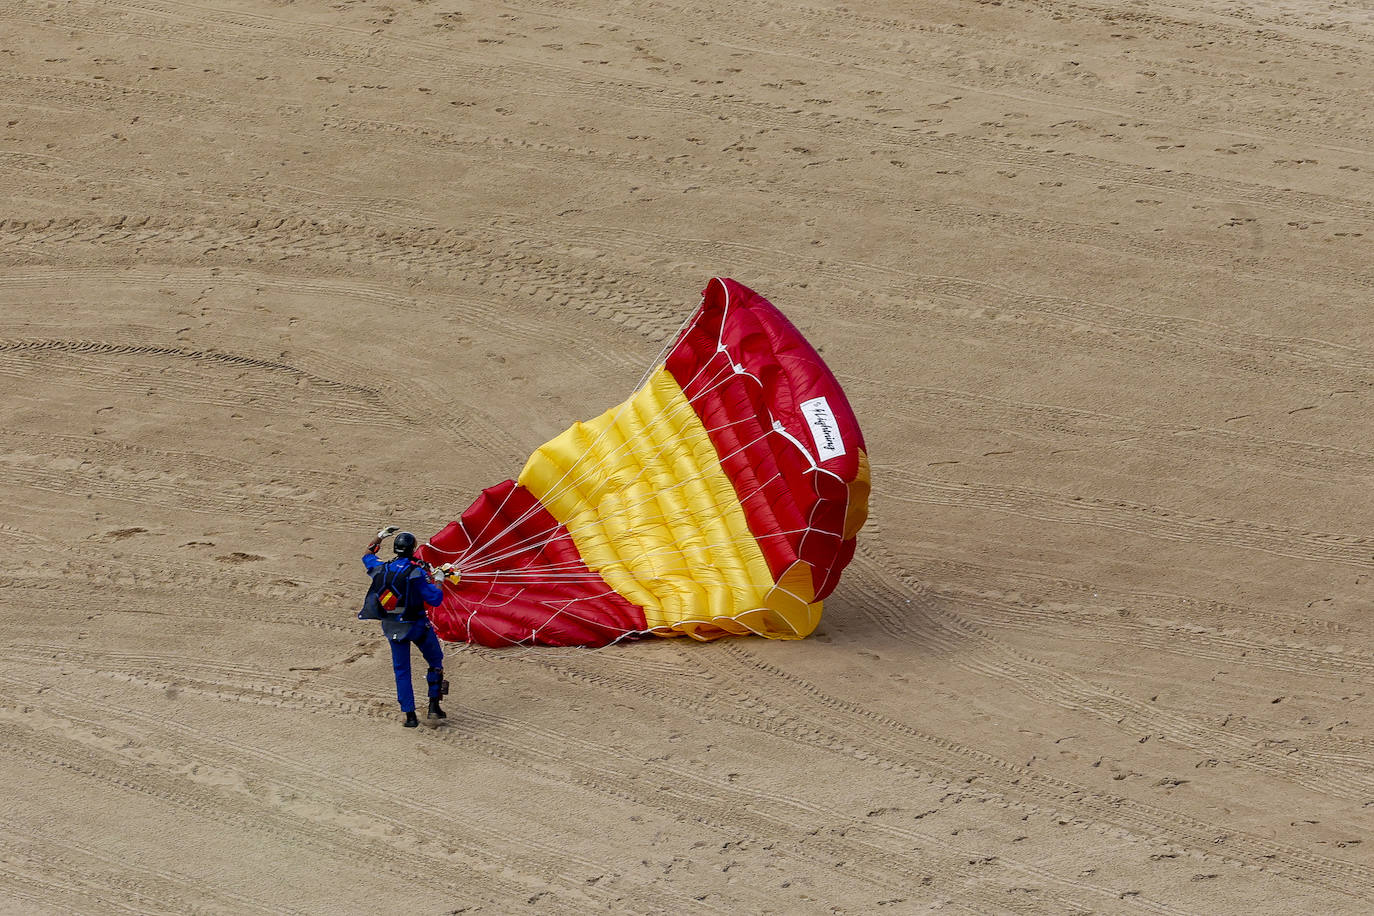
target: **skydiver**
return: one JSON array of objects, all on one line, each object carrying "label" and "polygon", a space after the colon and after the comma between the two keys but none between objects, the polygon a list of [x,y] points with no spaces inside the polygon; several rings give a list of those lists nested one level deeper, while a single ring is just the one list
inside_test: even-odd
[{"label": "skydiver", "polygon": [[[408,532],[400,532],[393,526],[382,530],[370,542],[361,560],[373,579],[358,619],[379,619],[391,649],[398,701],[405,715],[404,728],[418,727],[411,673],[411,643],[417,646],[428,665],[427,678],[429,703],[427,718],[447,718],[438,700],[447,692],[447,683],[443,677],[443,654],[439,640],[426,614],[426,606],[436,607],[442,602],[441,571],[429,570],[412,558],[417,542],[415,536]],[[395,558],[385,563],[376,556],[383,540],[393,534]]]}]

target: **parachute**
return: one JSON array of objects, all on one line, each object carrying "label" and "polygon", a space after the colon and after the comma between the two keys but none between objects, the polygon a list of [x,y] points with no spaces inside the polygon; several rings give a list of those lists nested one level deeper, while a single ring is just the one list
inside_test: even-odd
[{"label": "parachute", "polygon": [[603,646],[628,637],[683,635],[701,640],[750,633],[777,639],[800,639],[817,628],[823,603],[854,553],[856,535],[867,517],[870,471],[861,431],[838,381],[800,332],[768,300],[733,280],[714,278],[669,349],[630,398],[593,420],[576,424],[532,454],[518,477],[486,489],[465,512],[416,551],[422,561],[451,570],[441,605],[429,613],[440,638],[488,645]]}]

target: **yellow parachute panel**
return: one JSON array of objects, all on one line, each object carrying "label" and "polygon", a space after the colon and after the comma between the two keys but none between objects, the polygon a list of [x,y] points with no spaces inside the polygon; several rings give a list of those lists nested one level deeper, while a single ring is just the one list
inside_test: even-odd
[{"label": "yellow parachute panel", "polygon": [[820,604],[813,603],[809,566],[775,584],[731,482],[702,422],[671,373],[661,367],[633,397],[590,422],[578,423],[534,452],[518,479],[570,533],[585,564],[628,601],[643,608],[648,628],[662,635],[684,634],[707,640],[726,633],[755,633],[781,638],[797,638],[812,631],[820,618]]}]

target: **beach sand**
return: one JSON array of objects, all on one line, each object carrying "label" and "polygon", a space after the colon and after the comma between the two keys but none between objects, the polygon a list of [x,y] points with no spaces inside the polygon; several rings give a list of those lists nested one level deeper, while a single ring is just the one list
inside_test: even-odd
[{"label": "beach sand", "polygon": [[[0,2],[0,597],[0,911],[7,913],[1063,913],[1362,914],[1374,907],[1374,531],[1374,155],[1374,16],[1355,3],[1034,0],[784,3],[163,0]],[[734,277],[775,302],[819,348],[850,394],[874,459],[872,517],[816,636],[797,642],[650,640],[600,651],[448,648],[449,719],[401,729],[385,642],[355,615],[366,583],[358,556],[383,523],[431,535],[550,437],[624,399],[715,275]]]}]

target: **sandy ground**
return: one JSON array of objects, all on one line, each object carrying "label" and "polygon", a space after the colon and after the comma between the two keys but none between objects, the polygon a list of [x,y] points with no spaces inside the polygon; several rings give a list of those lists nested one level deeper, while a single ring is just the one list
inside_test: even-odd
[{"label": "sandy ground", "polygon": [[[1374,15],[1366,3],[1293,0],[933,0],[927,3],[625,2],[0,1],[0,622],[0,909],[7,913],[1206,913],[1369,913],[1374,904],[1373,422]],[[774,300],[825,352],[863,421],[876,468],[873,517],[817,636],[795,643],[653,641],[600,652],[449,649],[450,719],[402,730],[380,634],[353,618],[362,591],[361,544],[387,520],[430,534],[550,436],[622,399],[714,274],[733,276]]]}]

